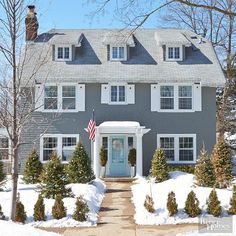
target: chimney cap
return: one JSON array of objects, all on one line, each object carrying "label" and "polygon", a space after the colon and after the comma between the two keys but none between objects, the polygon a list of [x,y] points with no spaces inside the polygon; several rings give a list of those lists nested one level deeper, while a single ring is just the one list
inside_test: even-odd
[{"label": "chimney cap", "polygon": [[35,5],[28,5],[27,7],[30,9],[35,9]]}]

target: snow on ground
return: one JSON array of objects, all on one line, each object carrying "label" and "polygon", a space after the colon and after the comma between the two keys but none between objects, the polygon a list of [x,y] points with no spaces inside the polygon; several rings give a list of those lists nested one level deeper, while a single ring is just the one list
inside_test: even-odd
[{"label": "snow on ground", "polygon": [[8,221],[4,221],[0,220],[0,227],[1,231],[0,232],[0,236],[14,236],[18,235],[27,236],[60,236],[59,234],[48,232],[42,230],[36,229],[34,227],[27,225],[18,224]]},{"label": "snow on ground", "polygon": [[[54,201],[53,199],[44,199],[45,207],[45,213],[47,217],[46,221],[33,222],[33,209],[38,197],[38,190],[37,185],[29,184],[25,184],[20,178],[18,187],[18,191],[20,194],[20,198],[25,207],[25,210],[27,214],[27,219],[26,223],[33,226],[40,227],[62,227],[85,226],[92,226],[96,225],[97,221],[97,215],[104,195],[105,187],[104,183],[101,180],[97,179],[91,184],[71,184],[67,186],[72,188],[72,192],[75,196],[74,198],[68,197],[63,199],[65,207],[67,208],[67,217],[57,220],[53,219],[51,212]],[[76,197],[80,195],[87,201],[89,208],[88,220],[85,222],[81,222],[75,221],[72,217],[75,207]],[[8,218],[10,214],[11,188],[11,181],[8,181],[5,187],[3,192],[0,192],[0,202],[3,212]]]},{"label": "snow on ground", "polygon": [[[196,195],[200,202],[200,207],[203,211],[203,215],[207,214],[206,213],[206,201],[212,188],[200,187],[194,186],[194,175],[178,171],[173,171],[175,172],[170,172],[170,179],[161,183],[151,183],[143,178],[139,178],[136,182],[132,187],[133,196],[132,200],[135,206],[135,210],[136,212],[134,217],[137,224],[152,225],[172,224],[187,223],[198,223],[198,217],[194,218],[188,217],[184,212],[185,201],[189,192],[192,190],[196,193]],[[179,212],[176,216],[172,217],[168,217],[168,211],[166,207],[167,198],[169,191],[174,191],[176,195],[176,199],[178,206]],[[229,206],[229,201],[232,195],[232,189],[217,189],[217,194],[222,206],[224,211],[222,215],[227,215],[226,211]],[[152,214],[148,212],[144,207],[144,201],[147,194],[151,194],[154,200],[154,205],[156,212]]]}]

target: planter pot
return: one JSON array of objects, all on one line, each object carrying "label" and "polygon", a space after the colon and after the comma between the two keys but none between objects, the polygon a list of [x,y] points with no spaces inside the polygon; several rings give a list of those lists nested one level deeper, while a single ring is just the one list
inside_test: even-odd
[{"label": "planter pot", "polygon": [[135,166],[131,166],[131,177],[132,179],[135,175]]},{"label": "planter pot", "polygon": [[100,171],[100,177],[103,178],[105,177],[105,173],[106,171],[105,166],[101,166]]}]

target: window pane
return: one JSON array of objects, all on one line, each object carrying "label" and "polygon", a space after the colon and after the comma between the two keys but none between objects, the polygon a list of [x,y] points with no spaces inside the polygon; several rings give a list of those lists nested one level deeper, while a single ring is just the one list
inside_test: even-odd
[{"label": "window pane", "polygon": [[67,109],[75,109],[76,108],[75,99],[76,98],[63,98],[62,107],[64,110]]},{"label": "window pane", "polygon": [[43,138],[43,147],[46,148],[56,148],[57,146],[57,138],[55,137],[47,137]]},{"label": "window pane", "polygon": [[117,59],[118,57],[118,48],[116,47],[112,47],[112,57],[113,59]]},{"label": "window pane", "polygon": [[125,86],[119,86],[119,100],[120,102],[124,102],[125,100]]},{"label": "window pane", "polygon": [[179,160],[182,161],[193,161],[193,150],[179,150]]},{"label": "window pane", "polygon": [[111,100],[112,102],[116,102],[117,100],[117,86],[111,86]]},{"label": "window pane", "polygon": [[70,161],[70,160],[72,157],[74,150],[63,150],[62,153],[62,161]]},{"label": "window pane", "polygon": [[176,55],[174,57],[176,58],[174,59],[179,59],[180,57],[180,48],[179,47],[175,47],[174,55]]},{"label": "window pane", "polygon": [[173,59],[173,47],[169,47],[168,50],[168,57],[169,59]]},{"label": "window pane", "polygon": [[179,97],[192,97],[192,86],[180,86],[178,87],[179,89]]},{"label": "window pane", "polygon": [[161,109],[174,109],[174,98],[161,98]]},{"label": "window pane", "polygon": [[119,47],[119,58],[122,59],[124,58],[124,47]]},{"label": "window pane", "polygon": [[160,138],[160,147],[163,148],[174,148],[174,138],[172,137],[166,137],[164,138]]},{"label": "window pane", "polygon": [[62,142],[63,147],[75,147],[76,145],[76,141],[77,141],[76,137],[63,137]]},{"label": "window pane", "polygon": [[44,101],[44,109],[57,109],[57,98],[45,98]]},{"label": "window pane", "polygon": [[133,137],[128,137],[128,148],[129,150],[133,148],[134,148],[134,142]]},{"label": "window pane", "polygon": [[59,59],[63,59],[63,48],[62,47],[58,47],[58,53],[57,58]]},{"label": "window pane", "polygon": [[45,86],[44,90],[45,92],[45,97],[57,97],[57,86]]},{"label": "window pane", "polygon": [[182,138],[183,137],[179,138],[179,148],[193,148],[193,138],[191,137],[184,137]]},{"label": "window pane", "polygon": [[54,150],[47,150],[49,149],[43,151],[43,161],[48,161],[50,159],[50,155],[52,154]]},{"label": "window pane", "polygon": [[174,86],[161,86],[160,89],[161,93],[161,97],[174,97]]},{"label": "window pane", "polygon": [[192,98],[179,98],[179,109],[192,109]]},{"label": "window pane", "polygon": [[75,97],[76,95],[76,91],[75,86],[63,86],[62,89],[62,96],[65,97]]},{"label": "window pane", "polygon": [[102,140],[102,145],[107,151],[108,145],[108,137],[103,137]]},{"label": "window pane", "polygon": [[165,156],[168,162],[169,161],[174,161],[174,150],[163,150],[165,154]]},{"label": "window pane", "polygon": [[0,160],[9,160],[9,152],[8,148],[6,149],[0,149]]},{"label": "window pane", "polygon": [[69,51],[70,53],[69,47],[65,47],[64,50],[64,59],[69,59]]},{"label": "window pane", "polygon": [[9,146],[9,139],[7,138],[0,138],[0,148],[8,148]]}]

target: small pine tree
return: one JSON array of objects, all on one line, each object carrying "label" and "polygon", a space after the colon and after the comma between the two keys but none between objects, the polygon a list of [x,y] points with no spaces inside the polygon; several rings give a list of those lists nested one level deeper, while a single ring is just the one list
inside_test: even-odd
[{"label": "small pine tree", "polygon": [[207,201],[207,213],[208,213],[216,217],[220,216],[222,211],[220,204],[220,201],[218,199],[217,194],[215,189],[214,188],[211,192]]},{"label": "small pine tree", "polygon": [[152,197],[148,195],[147,194],[144,202],[144,206],[148,212],[153,213],[155,212],[154,206],[154,202]]},{"label": "small pine tree", "polygon": [[34,206],[34,212],[33,217],[34,215],[34,221],[44,221],[46,220],[45,211],[44,199],[43,198],[40,194],[38,197],[38,199],[35,205]]},{"label": "small pine tree", "polygon": [[231,151],[229,147],[223,138],[220,138],[214,147],[212,155],[212,161],[214,169],[214,171],[216,179],[217,186],[220,188],[224,188],[229,186],[231,183],[233,178],[232,173],[232,168],[233,168]]},{"label": "small pine tree", "polygon": [[66,217],[66,207],[65,209],[64,205],[61,195],[56,195],[55,202],[52,208],[52,215],[54,219],[60,219]]},{"label": "small pine tree", "polygon": [[230,200],[230,207],[228,211],[228,213],[232,215],[236,215],[236,185],[234,185],[233,188],[233,194],[231,199]]},{"label": "small pine tree", "polygon": [[66,178],[63,164],[62,164],[60,159],[56,153],[52,153],[51,157],[50,155],[50,160],[45,164],[41,175],[40,176],[41,184],[40,182],[41,194],[42,196],[48,198],[55,198],[56,195],[60,195],[64,197],[70,196],[70,190],[65,188],[66,182]]},{"label": "small pine tree", "polygon": [[201,209],[199,207],[199,201],[196,196],[194,192],[192,190],[188,195],[185,203],[185,207],[184,209],[186,214],[187,214],[191,217],[195,217],[199,215],[200,213],[201,215]]},{"label": "small pine tree", "polygon": [[24,209],[24,206],[20,200],[20,196],[19,192],[17,197],[16,204],[16,210],[15,221],[18,222],[25,223],[26,219],[27,218],[26,213]]},{"label": "small pine tree", "polygon": [[35,148],[33,148],[30,154],[29,154],[25,164],[24,170],[24,174],[23,179],[27,184],[34,184],[39,182],[39,177],[42,171],[42,164],[39,159],[39,156]]},{"label": "small pine tree", "polygon": [[168,194],[167,204],[167,208],[169,212],[169,215],[172,216],[176,215],[178,212],[178,204],[176,202],[175,194],[173,191]]},{"label": "small pine tree", "polygon": [[88,212],[89,212],[89,209],[87,204],[85,200],[80,196],[79,196],[76,201],[76,208],[73,215],[73,219],[74,219],[81,222],[84,221],[86,221]]},{"label": "small pine tree", "polygon": [[2,211],[2,206],[0,204],[0,220],[5,220],[6,218],[3,212]]},{"label": "small pine tree", "polygon": [[2,161],[0,161],[0,182],[1,182],[5,179],[6,175],[4,171],[4,165]]},{"label": "small pine tree", "polygon": [[68,182],[73,183],[87,183],[94,179],[95,178],[91,166],[91,161],[86,152],[81,142],[79,142],[78,145],[77,145],[72,157],[68,164],[66,171],[68,180]]},{"label": "small pine tree", "polygon": [[207,154],[207,153],[204,147],[203,147],[198,158],[194,173],[196,178],[196,183],[198,186],[207,187],[213,187],[215,183],[215,179],[213,166],[210,158]]},{"label": "small pine tree", "polygon": [[157,182],[161,182],[167,180],[169,177],[168,173],[168,169],[166,161],[166,158],[163,150],[159,149],[156,149],[154,155],[153,154],[152,165],[150,171],[150,175],[155,178],[155,179]]}]

